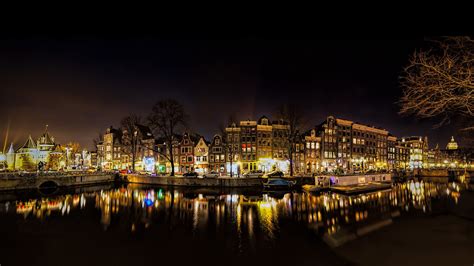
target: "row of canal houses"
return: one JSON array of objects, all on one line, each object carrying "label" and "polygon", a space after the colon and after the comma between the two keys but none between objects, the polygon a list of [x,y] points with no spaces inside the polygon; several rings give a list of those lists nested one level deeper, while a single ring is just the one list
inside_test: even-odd
[{"label": "row of canal houses", "polygon": [[[289,142],[289,124],[282,120],[272,121],[264,116],[257,120],[246,120],[230,124],[222,134],[215,134],[210,141],[197,134],[186,132],[174,135],[173,148],[174,172],[180,174],[192,171],[200,173],[214,171],[224,174],[238,174],[256,170],[265,171],[280,170],[288,173],[291,153],[294,174],[305,174],[321,172],[340,171],[348,173],[371,170],[411,170],[419,168],[450,168],[473,167],[473,154],[457,148],[457,144],[452,137],[445,149],[439,149],[438,145],[433,149],[428,148],[428,137],[414,136],[397,138],[384,129],[330,116],[323,122],[304,132],[296,132],[293,141]],[[111,127],[107,129],[102,140],[97,146],[97,167],[104,170],[113,170],[132,169],[132,155],[135,150],[135,170],[159,173],[170,173],[172,168],[164,139],[155,138],[148,127],[137,124],[133,133]]]},{"label": "row of canal houses", "polygon": [[[132,149],[136,151],[135,160],[135,170],[140,171],[162,173],[171,173],[171,164],[169,160],[170,154],[166,146],[167,144],[163,138],[155,138],[148,127],[143,125],[136,125],[135,138],[136,145],[130,145],[130,134],[124,130],[116,129],[110,126],[106,131],[102,139],[97,146],[97,155],[98,167],[104,170],[131,170],[133,161],[132,156]],[[173,148],[174,169],[176,173],[184,173],[194,171],[201,173],[205,173],[212,171],[225,172],[225,148],[221,135],[215,135],[211,142],[207,141],[200,135],[185,132],[181,135],[174,135]]]}]

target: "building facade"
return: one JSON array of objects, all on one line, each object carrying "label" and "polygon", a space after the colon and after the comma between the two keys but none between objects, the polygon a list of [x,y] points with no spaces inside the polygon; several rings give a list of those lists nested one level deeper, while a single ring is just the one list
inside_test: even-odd
[{"label": "building facade", "polygon": [[223,141],[222,135],[216,134],[213,138],[209,147],[209,170],[212,171],[222,174],[226,173],[226,147]]},{"label": "building facade", "polygon": [[330,116],[325,121],[316,127],[316,134],[321,137],[321,161],[322,171],[330,172],[338,169],[344,172],[354,172],[370,170],[384,169],[388,169],[388,131],[378,128],[343,119],[340,119]]},{"label": "building facade", "polygon": [[316,136],[316,129],[312,129],[306,133],[304,141],[305,143],[305,174],[311,174],[319,172],[320,168],[321,160],[321,137]]},{"label": "building facade", "polygon": [[229,127],[225,128],[225,144],[227,152],[226,172],[230,175],[234,176],[235,175],[239,175],[241,170],[241,128],[234,123],[230,123]]},{"label": "building facade", "polygon": [[195,145],[188,132],[184,133],[182,138],[180,142],[179,143],[179,165],[180,173],[186,173],[194,171],[194,147]]},{"label": "building facade", "polygon": [[243,172],[245,172],[257,170],[257,121],[246,120],[248,121],[240,121],[241,135],[241,167]]},{"label": "building facade", "polygon": [[209,155],[209,148],[208,144],[205,140],[204,137],[200,137],[199,140],[194,148],[194,152],[195,170],[198,174],[204,174],[208,172],[209,167],[209,163],[208,159]]}]

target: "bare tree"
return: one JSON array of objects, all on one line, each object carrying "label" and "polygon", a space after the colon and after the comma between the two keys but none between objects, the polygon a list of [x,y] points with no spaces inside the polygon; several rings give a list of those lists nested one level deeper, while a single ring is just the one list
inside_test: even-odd
[{"label": "bare tree", "polygon": [[[450,123],[451,119],[455,117],[466,117],[471,120],[474,115],[474,41],[469,37],[446,37],[441,40],[433,41],[434,46],[430,50],[424,51],[418,51],[413,54],[408,65],[404,70],[401,77],[401,85],[403,89],[403,94],[399,102],[401,106],[400,114],[405,114],[414,115],[420,118],[439,118],[440,122],[434,127],[438,127]],[[474,130],[474,125],[470,124],[465,126],[462,130],[466,131]]]},{"label": "bare tree", "polygon": [[165,100],[161,100],[154,104],[151,114],[148,116],[148,120],[150,128],[154,131],[155,136],[161,137],[165,140],[165,144],[168,154],[162,153],[163,156],[170,162],[171,166],[171,171],[170,175],[174,177],[174,164],[173,147],[174,137],[176,132],[179,127],[185,126],[187,120],[187,116],[185,112],[184,107],[177,101],[173,99],[169,99]]},{"label": "bare tree", "polygon": [[97,151],[97,145],[98,147],[99,143],[103,141],[103,135],[100,131],[97,135],[97,137],[92,140],[93,142],[93,144]]},{"label": "bare tree", "polygon": [[121,127],[124,134],[123,137],[123,149],[126,154],[130,154],[132,163],[132,172],[135,172],[135,166],[136,160],[137,148],[140,144],[137,138],[137,134],[138,134],[136,125],[142,123],[142,118],[135,114],[131,114],[131,115],[124,117],[120,122]]},{"label": "bare tree", "polygon": [[288,146],[287,148],[288,150],[290,169],[290,176],[293,176],[294,172],[293,157],[295,150],[295,146],[297,141],[298,133],[302,127],[304,123],[304,116],[302,111],[297,104],[282,104],[277,108],[277,112],[281,119],[287,122],[289,127],[288,130],[287,142]]}]

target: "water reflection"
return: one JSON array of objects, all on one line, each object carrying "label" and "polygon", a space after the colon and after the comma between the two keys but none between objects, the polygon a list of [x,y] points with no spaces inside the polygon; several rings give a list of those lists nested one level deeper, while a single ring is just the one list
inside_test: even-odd
[{"label": "water reflection", "polygon": [[169,190],[153,188],[128,187],[87,193],[65,195],[2,203],[0,214],[15,212],[24,219],[45,219],[78,213],[93,209],[100,213],[100,223],[104,230],[108,230],[111,224],[118,224],[121,229],[134,233],[139,230],[145,231],[151,226],[183,226],[194,234],[207,234],[213,231],[222,231],[237,237],[239,250],[246,246],[254,247],[256,238],[262,238],[269,241],[279,237],[281,222],[302,224],[323,237],[329,244],[338,245],[347,241],[391,223],[393,218],[405,214],[413,214],[422,215],[433,211],[434,202],[452,202],[457,204],[460,199],[462,187],[457,183],[441,184],[411,182],[397,185],[389,190],[353,196],[347,196],[331,193],[316,195],[296,192],[277,194],[263,194],[259,192],[244,192],[237,194],[213,192],[199,193],[183,190]]}]

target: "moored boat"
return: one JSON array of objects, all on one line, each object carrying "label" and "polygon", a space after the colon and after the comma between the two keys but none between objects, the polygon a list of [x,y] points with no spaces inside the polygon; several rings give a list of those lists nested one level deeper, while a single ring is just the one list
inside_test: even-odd
[{"label": "moored boat", "polygon": [[295,181],[291,181],[280,178],[268,178],[267,182],[263,183],[263,187],[266,189],[288,189],[293,187],[296,183]]},{"label": "moored boat", "polygon": [[304,191],[312,193],[317,193],[329,190],[329,187],[325,187],[316,185],[303,185],[302,188]]},{"label": "moored boat", "polygon": [[338,193],[347,194],[356,194],[369,192],[381,190],[389,189],[393,186],[392,185],[391,183],[369,182],[371,183],[352,185],[343,186],[339,185],[333,186],[331,187],[331,191]]}]

